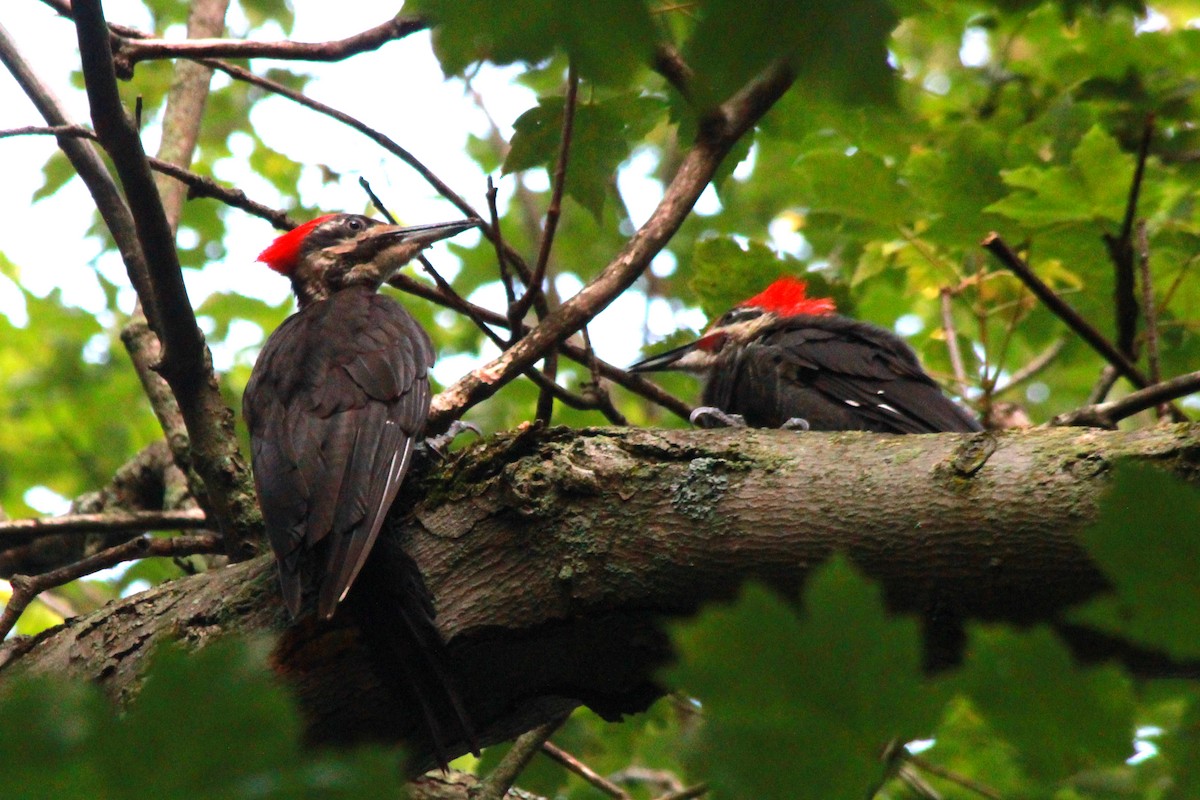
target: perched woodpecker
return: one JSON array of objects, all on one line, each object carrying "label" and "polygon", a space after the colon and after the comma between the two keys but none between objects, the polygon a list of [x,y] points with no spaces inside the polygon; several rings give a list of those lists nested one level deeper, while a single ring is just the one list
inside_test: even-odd
[{"label": "perched woodpecker", "polygon": [[696,341],[639,362],[630,371],[684,370],[707,375],[702,405],[692,416],[698,424],[746,424],[756,427],[785,427],[818,430],[861,430],[895,433],[921,433],[982,430],[979,423],[945,395],[922,368],[911,348],[893,333],[879,327],[837,315],[832,299],[807,297],[805,282],[784,277],[723,315]]},{"label": "perched woodpecker", "polygon": [[279,237],[259,255],[259,260],[290,279],[300,308],[271,335],[262,350],[244,394],[244,413],[250,433],[254,476],[268,536],[277,561],[284,600],[293,617],[298,616],[305,594],[316,593],[318,616],[329,619],[361,572],[408,467],[416,439],[422,435],[431,400],[428,373],[435,355],[428,335],[399,303],[376,292],[385,280],[430,244],[478,224],[474,220],[399,228],[360,215],[333,214],[319,217]]}]

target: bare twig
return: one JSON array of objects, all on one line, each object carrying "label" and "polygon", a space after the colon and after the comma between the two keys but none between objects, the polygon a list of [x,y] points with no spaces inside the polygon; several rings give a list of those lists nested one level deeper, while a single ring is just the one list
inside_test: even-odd
[{"label": "bare twig", "polygon": [[952,290],[948,287],[943,287],[940,291],[941,312],[943,327],[947,348],[959,394],[962,398],[968,395],[969,386],[961,351],[959,346],[956,329],[953,318],[952,297]]},{"label": "bare twig", "polygon": [[1157,384],[1132,393],[1118,400],[1084,407],[1056,416],[1050,424],[1056,426],[1086,426],[1108,428],[1115,428],[1117,422],[1142,411],[1190,394],[1200,391],[1200,371],[1195,371]]},{"label": "bare twig", "polygon": [[1061,338],[1055,340],[1043,351],[1024,365],[1012,373],[1008,381],[1004,385],[994,389],[993,395],[998,395],[1009,391],[1032,379],[1050,364],[1059,354],[1065,346],[1066,340]]},{"label": "bare twig", "polygon": [[[279,230],[289,230],[299,224],[283,212],[249,199],[243,191],[222,186],[215,181],[158,158],[148,157],[149,164],[153,170],[182,182],[187,186],[189,199],[201,197],[219,200],[225,204],[267,221]],[[79,125],[63,125],[59,126],[30,126],[0,131],[0,138],[23,135],[50,135],[97,140],[96,134],[89,128]]]},{"label": "bare twig", "polygon": [[86,534],[96,532],[113,533],[131,531],[149,531],[211,529],[214,525],[203,510],[196,509],[165,511],[121,511],[98,513],[70,514],[56,517],[0,521],[0,542],[8,535],[51,534]]},{"label": "bare twig", "polygon": [[[486,198],[488,206],[491,225],[494,232],[493,243],[495,247],[500,278],[505,290],[508,307],[510,311],[516,307],[516,296],[512,276],[508,266],[504,247],[497,206],[497,199],[498,191],[490,174],[487,178],[487,187]],[[513,320],[510,315],[510,330],[515,330],[520,320]]]},{"label": "bare twig", "polygon": [[[1147,376],[1109,342],[1105,337],[1083,318],[1034,273],[1026,263],[994,231],[983,240],[982,245],[991,252],[1007,267],[1057,316],[1061,319],[1133,384],[1139,388],[1145,388],[1150,385]],[[1176,421],[1187,421],[1186,416],[1174,408],[1172,415]]]},{"label": "bare twig", "polygon": [[[410,295],[417,296],[461,313],[469,319],[501,350],[508,346],[504,338],[491,329],[491,324],[506,327],[508,323],[504,316],[468,302],[456,293],[447,294],[439,288],[435,289],[405,275],[397,274],[389,278],[388,284]],[[556,399],[577,410],[599,410],[614,424],[627,424],[614,419],[603,403],[599,403],[588,393],[577,395],[562,387],[534,368],[530,368],[524,373],[539,387],[553,392]],[[641,386],[629,386],[630,390],[636,393],[650,392],[647,398],[656,402],[667,401],[663,404],[686,419],[690,408],[648,382]],[[580,361],[582,350],[568,343],[562,343],[559,349],[574,360]],[[624,372],[602,362],[601,371],[605,367],[617,373]],[[623,373],[636,380],[638,376]],[[529,330],[527,326],[522,325],[522,331]]]},{"label": "bare twig", "polygon": [[693,800],[707,793],[709,790],[708,784],[704,783],[700,783],[677,791],[669,792],[659,796],[654,800]]},{"label": "bare twig", "polygon": [[600,791],[619,800],[625,800],[629,797],[628,793],[612,782],[600,775],[568,752],[558,747],[548,740],[542,744],[542,752],[553,760],[572,772]]},{"label": "bare twig", "polygon": [[1134,276],[1135,258],[1133,238],[1137,207],[1154,128],[1154,114],[1149,114],[1146,119],[1124,217],[1119,234],[1116,238],[1106,233],[1103,238],[1115,268],[1114,296],[1117,336],[1116,346],[1121,353],[1131,360],[1135,358],[1134,346],[1136,335],[1138,304],[1136,297]]},{"label": "bare twig", "polygon": [[794,82],[794,73],[784,61],[773,63],[703,122],[695,145],[689,150],[654,213],[596,278],[542,320],[538,326],[495,360],[469,373],[433,399],[429,422],[431,433],[441,431],[469,408],[487,398],[592,319],[644,272],[651,258],[663,248],[691,210],[728,151]]},{"label": "bare twig", "polygon": [[42,591],[62,585],[129,560],[150,557],[176,557],[201,553],[221,552],[224,546],[221,537],[213,534],[167,538],[138,537],[56,570],[34,576],[15,575],[11,577],[12,594],[0,617],[0,641],[10,632],[25,609]]},{"label": "bare twig", "polygon": [[1100,373],[1092,389],[1089,393],[1087,401],[1087,405],[1094,405],[1104,401],[1120,376],[1119,372],[1112,364],[1105,364]]},{"label": "bare twig", "polygon": [[116,54],[121,68],[128,69],[140,61],[158,59],[264,58],[326,62],[340,61],[361,53],[372,51],[391,41],[397,40],[428,27],[428,22],[422,18],[402,15],[367,30],[344,39],[319,43],[307,43],[290,41],[270,42],[218,39],[194,39],[182,41],[142,38],[122,42]]},{"label": "bare twig", "polygon": [[579,79],[574,64],[568,66],[566,96],[564,102],[562,128],[559,151],[553,176],[553,185],[550,203],[547,209],[537,260],[525,293],[518,302],[517,308],[509,314],[510,319],[521,319],[529,309],[536,294],[542,292],[542,287],[557,226],[561,213],[561,205],[565,187],[566,173],[572,140]]},{"label": "bare twig", "polygon": [[[1146,224],[1144,220],[1138,222],[1136,227],[1137,259],[1141,288],[1141,299],[1142,311],[1146,324],[1146,345],[1147,365],[1150,380],[1155,383],[1161,382],[1158,321],[1150,264],[1150,251]],[[1160,408],[1156,411],[1159,419],[1163,418],[1165,410]]]},{"label": "bare twig", "polygon": [[920,770],[937,776],[991,800],[1002,800],[1002,796],[994,789],[973,779],[967,777],[930,762],[918,756],[906,752],[903,759]]},{"label": "bare twig", "polygon": [[471,800],[501,800],[513,785],[519,775],[532,758],[549,738],[567,719],[567,715],[563,715],[519,736],[497,766],[470,792]]}]

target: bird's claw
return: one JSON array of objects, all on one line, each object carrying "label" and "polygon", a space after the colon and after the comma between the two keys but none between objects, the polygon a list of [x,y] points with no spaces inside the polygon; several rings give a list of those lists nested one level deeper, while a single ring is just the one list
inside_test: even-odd
[{"label": "bird's claw", "polygon": [[736,414],[728,414],[717,407],[701,406],[693,410],[689,417],[690,422],[697,427],[709,429],[716,428],[743,428],[747,427],[744,416]]},{"label": "bird's claw", "polygon": [[440,458],[445,458],[449,447],[458,436],[468,431],[473,432],[477,437],[483,435],[480,427],[474,423],[455,420],[444,433],[426,438],[424,443],[430,452]]},{"label": "bird's claw", "polygon": [[810,424],[806,419],[799,417],[791,417],[780,426],[780,430],[797,431],[810,431]]}]

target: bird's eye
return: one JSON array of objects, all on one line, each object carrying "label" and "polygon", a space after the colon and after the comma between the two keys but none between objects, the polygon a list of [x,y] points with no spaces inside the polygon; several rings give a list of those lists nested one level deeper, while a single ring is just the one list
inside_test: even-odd
[{"label": "bird's eye", "polygon": [[363,222],[356,218],[352,218],[347,222],[347,227],[352,231],[358,231],[363,229]]}]

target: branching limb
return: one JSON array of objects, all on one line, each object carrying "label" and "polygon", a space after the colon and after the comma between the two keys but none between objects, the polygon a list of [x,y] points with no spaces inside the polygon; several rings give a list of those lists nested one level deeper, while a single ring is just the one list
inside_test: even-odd
[{"label": "branching limb", "polygon": [[125,561],[149,557],[178,557],[192,554],[221,552],[224,546],[221,537],[213,534],[167,538],[153,538],[146,536],[133,539],[70,565],[35,576],[14,575],[11,579],[12,595],[0,616],[0,640],[6,637],[30,603],[43,591],[77,580],[95,572],[115,566]]},{"label": "branching limb", "polygon": [[[588,354],[585,349],[568,340],[558,343],[559,350],[579,364],[590,365],[594,359],[597,370],[603,377],[663,407],[685,420],[689,419],[692,407],[661,389],[658,385]],[[443,295],[436,289],[406,276],[398,274],[389,279],[389,284],[402,291],[452,309],[458,308],[453,300]],[[488,324],[506,327],[508,323],[506,316],[463,300],[477,318]],[[523,325],[523,333],[531,329]]]},{"label": "branching limb", "polygon": [[[1139,388],[1145,388],[1151,384],[1147,376],[1098,331],[1035,274],[1019,255],[1014,251],[995,233],[991,233],[982,241],[982,246],[991,252],[1007,267],[1054,313],[1133,384]],[[1188,421],[1186,415],[1174,408],[1171,415],[1175,421]]]},{"label": "branching limb", "polygon": [[1200,391],[1200,371],[1195,371],[1129,394],[1119,400],[1086,406],[1057,416],[1050,424],[1057,426],[1086,426],[1108,428],[1115,428],[1117,422],[1145,410]]},{"label": "branching limb", "polygon": [[702,124],[698,139],[686,155],[650,219],[638,230],[612,262],[592,281],[543,320],[537,327],[494,361],[471,372],[433,399],[430,417],[430,430],[439,431],[474,405],[487,398],[588,322],[642,274],[653,257],[662,249],[682,223],[731,147],[790,88],[795,76],[784,62],[776,62],[720,107]]},{"label": "branching limb", "polygon": [[231,415],[220,394],[205,344],[186,293],[169,223],[157,191],[137,132],[122,108],[109,46],[109,32],[97,0],[77,0],[74,7],[84,74],[96,134],[111,158],[122,183],[133,219],[143,264],[153,265],[146,273],[146,285],[137,287],[151,325],[162,343],[163,351],[158,370],[166,378],[178,402],[190,437],[193,465],[204,481],[207,499],[235,557],[243,556],[241,534],[257,530],[261,522],[248,470],[239,452]]}]

